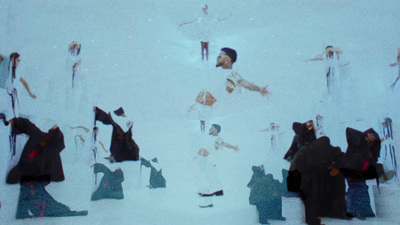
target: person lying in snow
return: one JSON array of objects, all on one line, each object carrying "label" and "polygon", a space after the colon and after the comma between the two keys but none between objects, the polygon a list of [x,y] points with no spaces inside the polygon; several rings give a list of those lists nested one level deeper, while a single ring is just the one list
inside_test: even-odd
[{"label": "person lying in snow", "polygon": [[145,166],[146,167],[151,168],[149,183],[148,187],[151,189],[158,188],[165,188],[166,186],[166,181],[162,174],[162,169],[161,169],[157,158],[155,158],[150,161],[147,160],[143,158],[141,160],[141,166]]},{"label": "person lying in snow", "polygon": [[43,217],[55,217],[78,216],[84,216],[88,215],[88,210],[78,211],[71,211],[69,207],[57,201],[47,192],[45,188],[50,182],[50,176],[32,177],[27,177],[25,176],[21,178],[20,187],[20,195],[19,197],[16,215],[16,219],[34,218]]},{"label": "person lying in snow", "polygon": [[94,201],[102,199],[123,199],[124,197],[122,185],[122,183],[124,180],[124,176],[123,172],[119,167],[113,172],[108,168],[104,165],[99,163],[97,163],[93,165],[95,174],[100,173],[104,173],[104,175],[101,180],[98,188],[92,195],[90,200]]}]

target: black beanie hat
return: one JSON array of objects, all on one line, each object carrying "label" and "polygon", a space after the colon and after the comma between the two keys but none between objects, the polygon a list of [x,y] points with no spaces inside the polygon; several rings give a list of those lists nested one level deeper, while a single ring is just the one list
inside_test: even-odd
[{"label": "black beanie hat", "polygon": [[237,58],[237,52],[233,49],[225,47],[226,48],[222,48],[221,51],[223,51],[231,58],[232,62],[232,63],[236,62]]}]

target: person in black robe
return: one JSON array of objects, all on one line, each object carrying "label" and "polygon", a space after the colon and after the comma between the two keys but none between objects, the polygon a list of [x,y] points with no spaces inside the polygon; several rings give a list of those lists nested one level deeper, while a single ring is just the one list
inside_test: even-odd
[{"label": "person in black robe", "polygon": [[123,171],[119,168],[118,168],[113,172],[108,168],[104,165],[99,163],[93,164],[94,168],[94,172],[95,174],[99,173],[103,173],[104,174],[99,184],[99,186],[97,190],[92,194],[91,199],[92,201],[96,201],[102,199],[123,199],[124,197],[122,185],[122,183],[124,180],[124,175]]},{"label": "person in black robe", "polygon": [[[330,141],[328,137],[322,137],[307,143],[300,147],[291,162],[289,177],[288,178],[288,189],[296,189],[299,193],[305,207],[305,211],[306,223],[312,225],[318,225],[322,223],[320,217],[335,217],[345,219],[350,219],[353,215],[346,213],[345,194],[345,179],[338,169],[342,166],[344,160],[344,156],[339,147],[334,147],[330,145]],[[302,131],[300,139],[307,140],[312,140],[308,137],[316,136],[312,120],[302,125]],[[297,177],[298,181],[295,188],[289,186],[293,182],[289,182],[290,178],[294,173]]]},{"label": "person in black robe", "polygon": [[[291,145],[284,157],[287,161],[291,161],[302,146],[305,146],[316,140],[315,132],[314,130],[313,121],[311,120],[309,121],[308,121],[304,124],[298,122],[294,122],[292,126],[293,131],[294,129],[295,135]],[[307,129],[307,127],[311,127],[312,125],[312,130]]]},{"label": "person in black robe", "polygon": [[[106,125],[112,125],[113,127],[110,150],[111,154],[109,158],[111,162],[121,162],[127,160],[139,160],[139,148],[135,141],[132,138],[132,122],[128,121],[128,124],[118,124],[116,120],[120,118],[117,117],[121,117],[125,118],[125,114],[121,106],[117,111],[114,111],[115,116],[111,115],[111,113],[106,113],[102,110],[97,107],[94,107],[95,115],[95,120],[101,122]],[[123,129],[127,127],[129,129]]]},{"label": "person in black robe", "polygon": [[142,165],[146,167],[151,168],[150,176],[149,181],[149,186],[147,186],[151,189],[158,188],[165,188],[166,186],[166,180],[162,174],[162,168],[158,169],[152,164],[158,164],[158,159],[156,158],[152,159],[151,162],[143,158],[141,160],[141,167]]},{"label": "person in black robe", "polygon": [[370,205],[370,199],[368,191],[368,186],[365,180],[378,178],[380,175],[379,171],[381,167],[377,162],[380,153],[381,141],[378,134],[371,128],[363,132],[350,128],[346,128],[346,135],[348,146],[346,153],[346,162],[341,170],[347,178],[348,188],[346,195],[347,199],[347,210],[355,215],[359,220],[364,220],[368,217],[376,217]]},{"label": "person in black robe", "polygon": [[282,197],[286,188],[282,186],[282,185],[278,180],[274,179],[272,174],[265,174],[263,165],[259,166],[253,166],[252,168],[253,174],[251,179],[247,186],[251,189],[249,200],[250,205],[256,205],[259,216],[259,222],[262,224],[269,224],[268,219],[279,220],[286,221],[286,217],[282,217]]},{"label": "person in black robe", "polygon": [[11,120],[4,123],[12,125],[12,133],[16,135],[21,134],[27,134],[29,138],[26,143],[21,154],[18,164],[9,171],[6,181],[9,184],[14,184],[19,182],[22,176],[29,176],[33,177],[47,175],[49,176],[50,181],[62,181],[65,179],[63,169],[60,153],[65,147],[63,134],[58,126],[53,126],[47,133],[42,131],[26,118],[14,118]]},{"label": "person in black robe", "polygon": [[85,216],[89,213],[87,210],[79,211],[73,211],[66,205],[56,201],[46,190],[45,188],[50,182],[50,176],[30,177],[22,176],[20,183],[20,195],[19,197],[16,215],[16,219],[34,218],[43,217],[54,217],[77,216]]}]

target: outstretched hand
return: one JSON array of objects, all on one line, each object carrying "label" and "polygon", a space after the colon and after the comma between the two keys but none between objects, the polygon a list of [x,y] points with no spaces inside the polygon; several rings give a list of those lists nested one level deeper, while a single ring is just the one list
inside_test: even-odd
[{"label": "outstretched hand", "polygon": [[267,89],[268,86],[265,86],[261,88],[260,93],[262,96],[267,96],[267,97],[271,94]]}]

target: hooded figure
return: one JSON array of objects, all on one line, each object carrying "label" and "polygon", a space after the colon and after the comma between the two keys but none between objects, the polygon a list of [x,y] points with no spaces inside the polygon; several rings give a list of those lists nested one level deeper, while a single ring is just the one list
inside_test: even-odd
[{"label": "hooded figure", "polygon": [[346,128],[346,135],[348,146],[346,153],[346,161],[341,170],[346,177],[359,178],[366,180],[369,179],[373,179],[379,177],[377,170],[380,171],[382,166],[377,164],[377,162],[380,154],[381,142],[378,134],[371,128],[363,132],[350,128]]},{"label": "hooded figure", "polygon": [[13,118],[11,123],[12,127],[12,133],[16,135],[21,134],[27,134],[29,138],[26,143],[23,150],[18,164],[9,171],[6,182],[10,184],[18,183],[23,175],[33,177],[48,175],[51,182],[52,181],[62,181],[65,179],[63,169],[60,153],[64,148],[64,138],[63,134],[59,128],[55,126],[47,133],[43,132],[27,119],[23,118]]},{"label": "hooded figure", "polygon": [[166,186],[166,179],[163,177],[161,168],[155,168],[159,166],[159,164],[157,158],[152,159],[151,162],[143,158],[141,160],[141,167],[143,164],[143,166],[151,168],[149,183],[150,183],[149,186],[150,189],[159,188],[165,188]]},{"label": "hooded figure", "polygon": [[371,128],[363,132],[351,128],[347,128],[346,131],[348,146],[346,153],[346,162],[343,169],[341,169],[347,178],[348,184],[348,189],[346,194],[347,198],[347,207],[348,211],[354,214],[359,219],[363,220],[367,217],[376,217],[370,205],[370,199],[366,182],[367,179],[379,178],[379,171],[381,168],[377,162],[380,152],[380,139],[378,134]]},{"label": "hooded figure", "polygon": [[71,211],[69,207],[57,201],[47,192],[45,188],[50,182],[48,176],[36,177],[25,177],[25,176],[21,178],[20,187],[20,194],[18,202],[16,217],[18,219],[32,218],[43,217],[54,217],[77,216],[85,216],[89,213],[87,210],[79,211]]},{"label": "hooded figure", "polygon": [[100,173],[100,172],[105,174],[104,175],[101,180],[98,188],[92,195],[91,200],[94,201],[102,199],[123,199],[124,197],[122,185],[122,183],[124,180],[124,176],[123,171],[119,168],[118,168],[113,172],[104,165],[102,164],[97,163],[95,164],[94,165],[94,172],[95,174]]},{"label": "hooded figure", "polygon": [[[314,130],[312,124],[308,124],[310,121],[302,125],[304,126],[300,130],[306,130],[310,131],[299,135],[299,140],[303,140],[304,145],[300,147],[291,162],[290,170],[288,180],[288,189],[298,191],[305,206],[306,224],[317,225],[321,223],[320,217],[335,217],[345,219],[349,219],[350,214],[346,214],[345,195],[345,186],[344,177],[337,168],[341,168],[344,158],[344,153],[342,153],[339,147],[334,147],[330,145],[330,141],[328,137],[322,137],[313,141],[310,137],[315,137]],[[290,187],[292,175],[296,175],[297,187]]]},{"label": "hooded figure", "polygon": [[289,149],[283,158],[289,161],[293,159],[298,150],[303,146],[307,145],[316,140],[316,139],[313,122],[311,120],[304,123],[294,122],[292,126],[293,131],[294,129],[295,135],[291,145]]},{"label": "hooded figure", "polygon": [[128,121],[125,116],[124,112],[122,108],[120,108],[114,112],[115,116],[110,113],[106,113],[99,108],[95,107],[95,120],[101,121],[104,125],[112,125],[113,127],[110,150],[111,154],[110,159],[113,158],[117,162],[121,162],[127,160],[139,160],[139,147],[132,138],[132,122]]},{"label": "hooded figure", "polygon": [[269,174],[265,175],[264,168],[262,164],[261,166],[253,166],[252,168],[253,174],[251,179],[247,186],[251,189],[249,200],[250,205],[256,205],[259,215],[259,222],[262,224],[268,224],[268,219],[281,220],[285,221],[287,219],[282,216],[282,197],[285,191],[286,187],[283,187],[281,183],[277,180],[273,178],[273,175]]}]

